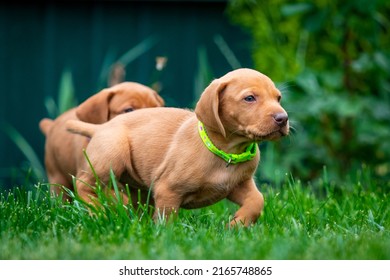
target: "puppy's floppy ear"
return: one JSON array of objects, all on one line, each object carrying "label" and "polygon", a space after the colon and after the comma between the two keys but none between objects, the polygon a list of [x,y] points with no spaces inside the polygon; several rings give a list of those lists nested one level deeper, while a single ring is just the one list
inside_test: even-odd
[{"label": "puppy's floppy ear", "polygon": [[103,123],[108,121],[109,115],[109,103],[114,94],[114,92],[110,89],[103,89],[103,90],[87,99],[76,108],[76,115],[79,120],[90,123],[99,124]]},{"label": "puppy's floppy ear", "polygon": [[225,129],[221,121],[219,113],[220,97],[227,85],[227,83],[220,80],[216,79],[205,89],[200,98],[197,104],[195,109],[195,113],[198,119],[207,126],[219,131],[226,139],[226,134]]},{"label": "puppy's floppy ear", "polygon": [[163,99],[158,93],[154,91],[153,94],[157,102],[157,105],[161,107],[162,107],[166,104],[165,103]]}]

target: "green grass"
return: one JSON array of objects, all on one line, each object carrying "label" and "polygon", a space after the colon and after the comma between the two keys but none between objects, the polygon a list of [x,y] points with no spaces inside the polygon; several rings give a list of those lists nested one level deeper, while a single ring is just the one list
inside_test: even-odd
[{"label": "green grass", "polygon": [[47,186],[38,184],[32,191],[17,187],[9,192],[3,192],[0,197],[0,259],[390,259],[390,222],[388,184],[378,184],[371,180],[361,180],[343,185],[331,185],[325,181],[315,188],[298,180],[290,179],[278,189],[267,185],[260,186],[266,200],[264,213],[256,225],[248,228],[227,229],[225,226],[238,207],[225,200],[210,207],[194,210],[181,210],[177,219],[167,223],[154,223],[151,218],[151,209],[145,204],[137,210],[114,203],[112,199],[102,196],[101,200],[103,207],[91,216],[85,205],[76,198],[75,203],[62,205],[59,199],[50,197]]}]

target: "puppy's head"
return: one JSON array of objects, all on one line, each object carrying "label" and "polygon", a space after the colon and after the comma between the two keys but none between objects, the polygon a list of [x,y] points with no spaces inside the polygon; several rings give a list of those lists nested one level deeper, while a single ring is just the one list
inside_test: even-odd
[{"label": "puppy's head", "polygon": [[235,136],[240,136],[252,141],[275,140],[289,133],[289,123],[287,114],[280,104],[281,98],[281,93],[275,86],[271,79],[257,71],[249,69],[239,69],[230,72],[220,78],[213,81],[204,91],[195,109],[196,117],[210,128],[218,131],[226,137]]},{"label": "puppy's head", "polygon": [[77,107],[76,114],[79,119],[86,122],[98,124],[106,122],[120,114],[130,112],[139,109],[151,107],[159,107],[164,106],[164,101],[155,91],[148,87],[134,82],[123,82],[112,87],[104,89],[98,93],[89,98]]}]

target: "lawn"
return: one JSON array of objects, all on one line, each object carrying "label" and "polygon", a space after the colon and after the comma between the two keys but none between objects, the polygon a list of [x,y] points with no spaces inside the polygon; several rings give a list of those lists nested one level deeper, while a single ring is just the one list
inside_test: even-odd
[{"label": "lawn", "polygon": [[114,203],[106,197],[101,198],[104,208],[91,215],[81,201],[63,205],[58,199],[50,197],[46,184],[38,184],[32,188],[16,188],[9,192],[3,191],[0,196],[0,259],[365,259],[390,259],[390,223],[388,183],[376,183],[374,179],[359,177],[351,183],[331,184],[325,180],[315,186],[289,177],[279,188],[264,184],[260,186],[266,201],[264,212],[259,221],[253,227],[229,229],[225,226],[238,207],[226,200],[209,207],[195,210],[181,210],[177,219],[168,223],[154,223],[151,218],[151,209],[146,206],[139,207],[139,211]]}]

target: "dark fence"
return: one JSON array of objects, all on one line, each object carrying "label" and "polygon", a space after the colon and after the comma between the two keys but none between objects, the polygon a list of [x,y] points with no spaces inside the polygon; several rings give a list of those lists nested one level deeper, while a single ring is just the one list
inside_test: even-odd
[{"label": "dark fence", "polygon": [[[224,13],[226,1],[97,1],[63,2],[49,1],[36,3],[20,3],[16,2],[0,4],[0,91],[1,95],[0,110],[0,188],[9,187],[29,181],[34,183],[34,178],[29,179],[29,170],[35,154],[39,163],[43,165],[44,139],[39,130],[38,123],[41,118],[50,116],[44,100],[56,100],[60,90],[60,85],[67,77],[68,90],[73,90],[78,102],[82,101],[92,94],[107,86],[108,67],[119,58],[126,62],[126,75],[125,80],[134,81],[150,85],[158,81],[160,86],[160,93],[167,102],[167,106],[185,107],[192,108],[202,88],[211,77],[217,77],[238,66],[251,67],[251,59],[249,51],[250,39],[238,28],[232,25]],[[156,70],[155,61],[158,56],[167,57],[166,67],[160,72]]]}]

